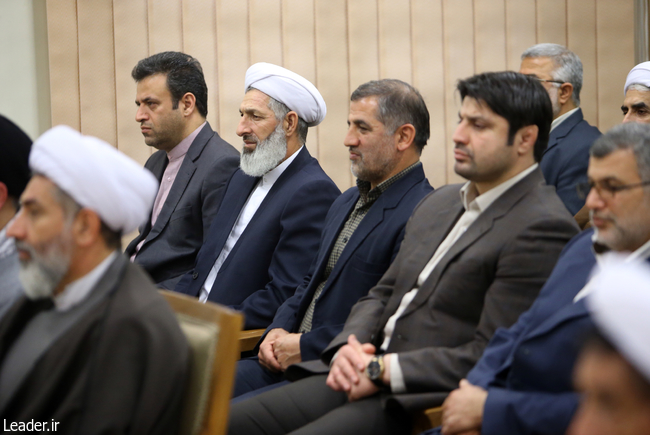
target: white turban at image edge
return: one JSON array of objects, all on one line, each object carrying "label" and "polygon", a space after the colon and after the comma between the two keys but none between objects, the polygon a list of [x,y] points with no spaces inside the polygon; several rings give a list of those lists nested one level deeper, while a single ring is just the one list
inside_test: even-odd
[{"label": "white turban at image edge", "polygon": [[633,84],[641,84],[647,87],[650,87],[650,61],[646,61],[635,66],[629,73],[626,80],[624,88],[624,94],[626,93],[629,87]]},{"label": "white turban at image edge", "polygon": [[638,370],[646,379],[650,382],[650,342],[648,338],[650,329],[650,268],[646,262],[625,262],[620,258],[611,257],[602,265],[601,269],[592,280],[593,288],[591,294],[587,296],[585,302],[597,327],[609,340],[624,358]]},{"label": "white turban at image edge", "polygon": [[267,63],[261,62],[253,65],[247,70],[245,78],[245,90],[251,87],[258,90],[283,103],[292,111],[296,112],[300,118],[304,120],[310,128],[321,123],[325,117],[327,111],[325,102],[320,93],[311,82],[299,75],[282,67]]},{"label": "white turban at image edge", "polygon": [[153,175],[130,158],[107,143],[97,138],[83,135],[68,126],[61,125],[48,130],[34,142],[29,158],[30,169],[35,173],[45,176],[75,200],[80,206],[93,210],[110,229],[127,233],[133,231],[148,217],[158,189],[158,183]]}]

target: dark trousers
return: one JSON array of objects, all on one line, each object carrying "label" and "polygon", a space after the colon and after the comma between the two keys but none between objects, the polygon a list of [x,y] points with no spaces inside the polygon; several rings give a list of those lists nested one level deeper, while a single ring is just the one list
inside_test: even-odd
[{"label": "dark trousers", "polygon": [[283,373],[274,373],[268,370],[261,365],[257,356],[254,357],[241,359],[237,363],[236,377],[233,395],[232,397],[235,398],[254,391],[284,381]]},{"label": "dark trousers", "polygon": [[250,399],[233,405],[231,409],[228,434],[233,435],[253,435],[257,434],[274,435],[287,434],[300,435],[346,435],[377,435],[406,434],[410,433],[410,419],[406,413],[398,412],[386,412],[382,406],[380,396],[376,395],[354,402],[348,402],[346,394],[331,390],[325,383],[327,375],[319,375],[310,377],[261,394]]}]

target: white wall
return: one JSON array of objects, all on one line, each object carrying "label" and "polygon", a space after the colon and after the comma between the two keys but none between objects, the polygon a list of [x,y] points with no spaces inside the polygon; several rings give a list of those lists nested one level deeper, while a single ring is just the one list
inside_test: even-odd
[{"label": "white wall", "polygon": [[0,0],[0,113],[15,122],[33,139],[37,137],[51,125],[50,101],[47,44],[47,24],[45,12],[45,0]]}]

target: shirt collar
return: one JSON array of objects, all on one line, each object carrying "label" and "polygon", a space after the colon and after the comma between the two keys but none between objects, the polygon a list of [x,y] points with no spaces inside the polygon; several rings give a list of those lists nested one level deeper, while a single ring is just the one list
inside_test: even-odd
[{"label": "shirt collar", "polygon": [[393,184],[413,169],[421,165],[420,161],[417,162],[406,168],[397,174],[382,182],[373,189],[371,189],[371,183],[364,180],[357,179],[357,187],[360,193],[360,197],[362,198],[364,203],[370,201],[374,201]]},{"label": "shirt collar", "polygon": [[470,203],[474,202],[481,213],[487,208],[504,193],[521,180],[538,168],[538,163],[536,163],[518,174],[495,187],[480,195],[479,196],[474,183],[469,181],[461,188],[460,192],[461,200],[466,211],[470,209]]},{"label": "shirt collar", "polygon": [[89,295],[91,291],[96,285],[105,272],[118,255],[117,251],[114,251],[96,267],[87,274],[71,283],[66,286],[63,291],[53,298],[55,306],[57,311],[67,311],[80,303]]},{"label": "shirt collar", "polygon": [[192,143],[203,127],[205,126],[206,122],[202,124],[170,151],[167,154],[169,161],[175,160],[180,158],[184,156],[187,152]]},{"label": "shirt collar", "polygon": [[579,109],[579,107],[576,107],[576,108],[569,111],[555,119],[552,122],[550,131],[552,131],[564,121]]},{"label": "shirt collar", "polygon": [[302,150],[304,147],[304,145],[289,157],[277,166],[262,176],[262,177],[259,185],[274,184],[281,175],[288,167]]}]

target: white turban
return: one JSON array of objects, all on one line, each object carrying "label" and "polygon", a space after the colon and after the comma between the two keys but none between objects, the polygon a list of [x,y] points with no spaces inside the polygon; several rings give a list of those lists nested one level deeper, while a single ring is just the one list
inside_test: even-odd
[{"label": "white turban", "polygon": [[646,379],[650,380],[650,341],[647,336],[650,329],[650,269],[645,261],[641,263],[625,262],[618,258],[614,259],[609,258],[602,267],[600,272],[592,279],[592,292],[585,301],[595,323],[603,334],[616,348],[622,356],[638,370]]},{"label": "white turban", "polygon": [[629,87],[633,84],[641,84],[647,87],[650,87],[650,60],[639,64],[634,67],[628,74],[624,88],[624,94],[626,93]]},{"label": "white turban", "polygon": [[29,159],[29,165],[32,171],[46,177],[74,199],[80,205],[96,212],[105,224],[113,230],[125,233],[133,231],[148,217],[158,189],[158,183],[154,176],[130,158],[107,143],[97,138],[83,135],[69,127],[61,125],[48,130],[33,144]]},{"label": "white turban", "polygon": [[245,80],[245,89],[251,87],[258,90],[283,103],[291,110],[297,113],[299,117],[305,121],[309,127],[315,126],[322,122],[326,115],[326,105],[321,95],[314,85],[306,79],[299,75],[282,67],[267,63],[261,62],[253,65],[247,70]]}]

